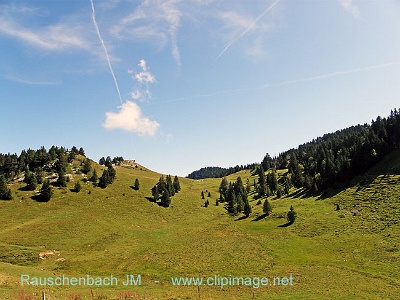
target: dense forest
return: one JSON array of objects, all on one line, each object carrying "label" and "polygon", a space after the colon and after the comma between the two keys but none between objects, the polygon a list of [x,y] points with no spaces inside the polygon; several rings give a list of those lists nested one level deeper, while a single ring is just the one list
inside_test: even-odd
[{"label": "dense forest", "polygon": [[288,176],[293,185],[298,188],[303,188],[313,193],[317,193],[329,188],[338,186],[339,183],[347,182],[355,176],[365,172],[392,150],[400,146],[400,112],[395,108],[387,118],[383,118],[379,116],[369,124],[354,126],[328,134],[301,145],[296,149],[292,149],[282,153],[273,159],[267,154],[261,163],[263,169],[288,169]]},{"label": "dense forest", "polygon": [[245,169],[253,169],[259,164],[255,163],[251,163],[253,164],[241,165],[237,165],[234,167],[227,168],[217,167],[205,167],[198,170],[194,171],[187,176],[187,178],[195,179],[214,178],[221,178]]}]

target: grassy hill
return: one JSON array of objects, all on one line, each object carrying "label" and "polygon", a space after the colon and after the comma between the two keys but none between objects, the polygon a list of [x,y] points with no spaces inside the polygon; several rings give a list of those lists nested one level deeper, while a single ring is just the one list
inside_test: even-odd
[{"label": "grassy hill", "polygon": [[[143,167],[118,166],[115,182],[104,189],[83,181],[84,175],[73,174],[67,188],[55,188],[55,196],[47,204],[30,199],[37,193],[24,190],[24,182],[14,182],[11,186],[15,200],[0,202],[1,221],[0,230],[0,299],[42,299],[42,292],[46,293],[46,299],[118,299],[127,299],[128,291],[137,299],[395,299],[400,293],[400,241],[399,237],[400,197],[400,151],[394,151],[367,173],[354,179],[346,189],[336,190],[319,197],[306,197],[298,190],[292,189],[290,195],[279,199],[269,197],[274,213],[262,219],[262,208],[251,193],[249,197],[254,213],[247,219],[229,216],[222,205],[215,206],[221,179],[194,180],[180,177],[181,191],[173,197],[170,208],[164,208],[146,199],[161,175]],[[115,276],[123,280],[127,274],[142,274],[142,285],[129,287],[121,285],[96,287],[80,286],[72,287],[20,286],[21,273],[39,277],[71,276]],[[215,277],[268,277],[273,284],[273,277],[283,279],[280,286],[272,284],[264,287],[236,286],[173,286],[170,277]],[[244,170],[226,177],[233,182],[239,175],[244,182],[258,179],[249,171]],[[293,225],[285,227],[285,215],[292,204],[299,216]],[[200,192],[208,190],[211,194],[209,207],[204,207]],[[81,181],[82,189],[78,194],[71,191],[76,181]],[[136,178],[140,180],[140,190],[136,191],[132,187]],[[54,252],[43,259],[39,259],[39,252]],[[97,173],[101,174],[102,166],[96,165]],[[291,285],[285,278],[292,279]],[[341,210],[335,210],[338,203]]]}]

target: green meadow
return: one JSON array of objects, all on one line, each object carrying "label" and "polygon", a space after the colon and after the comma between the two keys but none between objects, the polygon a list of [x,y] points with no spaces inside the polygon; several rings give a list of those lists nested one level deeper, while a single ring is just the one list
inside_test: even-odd
[{"label": "green meadow", "polygon": [[[83,180],[85,175],[74,174],[66,189],[54,187],[54,197],[47,203],[32,200],[38,191],[24,191],[24,183],[16,181],[10,185],[15,199],[8,201],[0,201],[1,222],[0,231],[0,299],[68,299],[314,299],[396,299],[400,293],[400,224],[400,177],[399,173],[400,153],[395,151],[364,175],[356,178],[347,185],[317,197],[310,197],[292,188],[289,195],[278,199],[274,196],[268,198],[273,208],[272,214],[264,217],[261,204],[255,199],[252,186],[249,196],[252,212],[249,218],[228,215],[223,204],[216,206],[221,179],[194,180],[180,177],[181,191],[172,197],[171,207],[165,208],[146,199],[151,196],[151,190],[161,175],[143,167],[116,166],[116,181],[103,189]],[[20,285],[23,274],[33,277],[44,278],[61,276],[78,277],[89,275],[93,277],[115,276],[123,281],[128,274],[141,275],[141,285],[133,286],[116,285],[110,286],[44,286]],[[268,285],[258,287],[238,285],[230,286],[173,286],[171,277],[197,277],[206,278],[215,276],[230,278],[234,277],[269,278]],[[228,181],[235,181],[238,176],[252,184],[257,178],[249,169],[227,176]],[[292,204],[298,216],[292,225],[286,227],[286,213]],[[83,189],[78,193],[71,191],[78,180]],[[139,191],[132,188],[136,177],[140,183]],[[40,260],[39,254],[46,251],[52,253]],[[96,165],[97,173],[101,174],[102,166]],[[211,203],[208,207],[203,207],[206,199]],[[206,198],[200,198],[203,190]],[[280,176],[286,171],[278,170]]]}]

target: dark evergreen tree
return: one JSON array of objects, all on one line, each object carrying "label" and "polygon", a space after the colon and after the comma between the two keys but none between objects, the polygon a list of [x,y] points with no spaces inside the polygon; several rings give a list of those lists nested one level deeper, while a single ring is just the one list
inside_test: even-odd
[{"label": "dark evergreen tree", "polygon": [[76,192],[77,193],[81,191],[81,184],[77,181],[74,186],[74,190],[73,188],[74,192]]},{"label": "dark evergreen tree", "polygon": [[290,224],[294,223],[297,217],[297,213],[294,210],[293,206],[291,205],[289,212],[287,214],[287,219]]},{"label": "dark evergreen tree", "polygon": [[82,171],[84,174],[88,174],[91,170],[92,169],[92,165],[90,159],[88,158],[86,158],[85,162],[84,160],[84,164],[82,170]]},{"label": "dark evergreen tree", "polygon": [[159,198],[159,191],[157,183],[152,189],[152,194],[154,202],[156,202]]},{"label": "dark evergreen tree", "polygon": [[100,166],[101,165],[105,165],[106,160],[105,159],[103,156],[99,161]]},{"label": "dark evergreen tree", "polygon": [[96,169],[93,169],[92,176],[91,174],[90,180],[91,182],[96,183],[98,179],[98,177]]},{"label": "dark evergreen tree", "polygon": [[272,212],[272,207],[267,198],[264,202],[263,208],[263,212],[268,215]]},{"label": "dark evergreen tree", "polygon": [[211,193],[209,191],[207,197],[211,197]]},{"label": "dark evergreen tree", "polygon": [[0,176],[0,199],[3,200],[12,200],[12,194],[11,189],[7,187],[7,183],[6,179],[2,173]]},{"label": "dark evergreen tree", "polygon": [[40,199],[41,197],[42,201],[46,201],[46,202],[50,200],[53,195],[53,190],[48,179],[46,179],[43,184],[40,191]]},{"label": "dark evergreen tree", "polygon": [[85,156],[85,152],[83,148],[84,147],[80,147],[78,153],[80,155]]},{"label": "dark evergreen tree", "polygon": [[265,177],[264,170],[263,166],[261,165],[258,171],[259,178],[258,179],[258,196],[261,197],[268,196],[267,193],[267,188],[266,181]]},{"label": "dark evergreen tree", "polygon": [[135,190],[139,190],[140,186],[140,184],[138,178],[135,179],[134,188]]},{"label": "dark evergreen tree", "polygon": [[44,180],[44,176],[45,176],[43,169],[40,167],[38,167],[35,172],[36,180],[38,184],[42,184]]},{"label": "dark evergreen tree", "polygon": [[225,202],[227,200],[228,182],[226,178],[227,177],[223,177],[223,178],[220,184],[219,190],[221,202]]},{"label": "dark evergreen tree", "polygon": [[248,218],[252,212],[252,210],[251,205],[250,205],[248,200],[247,199],[244,203],[244,209],[243,211],[246,217]]},{"label": "dark evergreen tree", "polygon": [[204,191],[201,191],[201,198],[204,199],[205,199]]},{"label": "dark evergreen tree", "polygon": [[109,172],[109,168],[108,168],[104,170],[103,171],[101,178],[100,176],[99,182],[99,186],[103,188],[106,188],[111,182],[111,178]]},{"label": "dark evergreen tree", "polygon": [[37,187],[37,181],[36,174],[27,170],[27,172],[25,172],[25,177],[24,181],[25,181],[27,185],[26,187],[27,189],[32,191],[36,189]]},{"label": "dark evergreen tree", "polygon": [[227,200],[228,204],[227,205],[227,209],[229,213],[233,215],[237,215],[238,211],[237,210],[237,201],[236,196],[233,185],[230,182],[229,185],[228,190],[227,195],[228,193]]},{"label": "dark evergreen tree", "polygon": [[166,184],[168,192],[170,196],[174,196],[175,195],[175,191],[172,180],[171,175],[167,175],[166,180]]},{"label": "dark evergreen tree", "polygon": [[56,185],[60,187],[66,187],[67,185],[66,177],[64,171],[60,170],[58,174],[58,178],[56,182]]},{"label": "dark evergreen tree", "polygon": [[169,207],[171,202],[170,196],[168,191],[166,188],[162,191],[161,196],[161,205],[164,207]]},{"label": "dark evergreen tree", "polygon": [[179,180],[177,176],[174,177],[173,186],[175,191],[178,192],[181,190],[180,184]]}]

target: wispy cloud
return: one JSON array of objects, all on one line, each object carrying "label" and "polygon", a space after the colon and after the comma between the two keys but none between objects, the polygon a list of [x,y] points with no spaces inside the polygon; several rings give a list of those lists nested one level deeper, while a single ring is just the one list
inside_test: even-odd
[{"label": "wispy cloud", "polygon": [[143,116],[140,107],[135,103],[131,101],[127,101],[119,107],[120,111],[116,113],[110,112],[106,112],[106,120],[103,126],[107,129],[111,130],[116,129],[120,129],[131,132],[136,133],[143,136],[146,135],[150,136],[154,136],[156,132],[159,127],[159,123]]},{"label": "wispy cloud", "polygon": [[24,84],[31,85],[59,85],[63,83],[60,81],[36,81],[28,80],[12,76],[6,76],[6,79],[12,81]]},{"label": "wispy cloud", "polygon": [[358,18],[360,17],[360,13],[359,9],[357,5],[353,3],[353,0],[337,0],[342,7],[348,12],[352,14],[354,17]]},{"label": "wispy cloud", "polygon": [[26,6],[20,6],[12,5],[4,6],[0,6],[0,34],[6,35],[19,40],[32,46],[51,51],[60,51],[68,49],[84,49],[88,50],[91,47],[89,43],[82,34],[84,31],[81,25],[65,20],[61,22],[43,27],[22,26],[21,24],[27,15],[35,15],[37,9]]},{"label": "wispy cloud", "polygon": [[[239,34],[229,41],[222,51],[218,54],[215,60],[218,60],[233,44],[245,35],[251,30],[255,27],[259,20],[263,17],[278,4],[281,0],[276,0],[269,6],[256,18],[242,31]],[[237,14],[235,13],[229,12],[231,13],[227,13],[223,14],[223,17],[230,19]],[[240,18],[239,17],[238,19],[236,15],[235,19],[238,20],[244,20]],[[243,21],[242,24],[246,24]]]},{"label": "wispy cloud", "polygon": [[170,44],[172,57],[179,66],[181,66],[181,58],[178,43],[178,33],[181,23],[182,13],[179,7],[179,5],[182,0],[145,0],[142,4],[137,7],[133,12],[123,18],[114,26],[110,30],[111,34],[115,37],[128,40],[137,39],[149,40],[159,45],[163,48],[168,43]]}]

